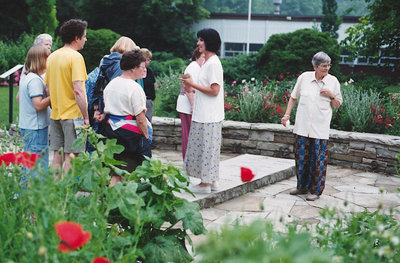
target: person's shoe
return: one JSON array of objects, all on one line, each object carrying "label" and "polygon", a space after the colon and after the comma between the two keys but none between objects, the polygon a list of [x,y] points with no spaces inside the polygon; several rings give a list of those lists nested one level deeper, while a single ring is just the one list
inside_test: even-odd
[{"label": "person's shoe", "polygon": [[210,194],[211,192],[211,187],[210,185],[206,186],[194,185],[190,187],[189,186],[189,190],[194,193],[201,194]]},{"label": "person's shoe", "polygon": [[300,189],[294,188],[296,189],[292,189],[289,193],[291,195],[296,195],[307,194],[308,192],[308,190],[304,189],[298,190]]},{"label": "person's shoe", "polygon": [[211,185],[211,191],[218,191],[219,189],[219,185],[218,181],[213,181]]},{"label": "person's shoe", "polygon": [[308,194],[306,198],[307,201],[314,201],[320,198],[320,196],[319,195],[309,194]]}]

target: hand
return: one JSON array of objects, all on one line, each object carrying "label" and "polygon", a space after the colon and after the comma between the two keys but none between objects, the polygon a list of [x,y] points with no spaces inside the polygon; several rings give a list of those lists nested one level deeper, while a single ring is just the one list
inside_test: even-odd
[{"label": "hand", "polygon": [[84,126],[89,126],[90,125],[88,117],[87,119],[84,119],[83,127]]},{"label": "hand", "polygon": [[193,80],[191,76],[192,75],[186,74],[188,75],[184,75],[180,78],[177,79],[181,80],[184,87],[186,91],[190,92],[191,91],[186,90],[192,87],[193,85]]},{"label": "hand", "polygon": [[284,115],[281,120],[281,124],[286,127],[287,122],[290,118],[290,116],[288,115]]},{"label": "hand", "polygon": [[97,122],[100,122],[104,120],[105,116],[104,112],[102,115],[99,111],[96,110],[94,113],[93,119]]},{"label": "hand", "polygon": [[323,96],[331,98],[335,97],[332,91],[328,89],[325,88],[320,90],[320,95]]}]

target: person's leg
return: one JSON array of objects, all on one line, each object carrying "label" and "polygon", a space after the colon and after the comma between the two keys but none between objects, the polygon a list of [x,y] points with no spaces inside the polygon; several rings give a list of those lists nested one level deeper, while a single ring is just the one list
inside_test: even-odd
[{"label": "person's leg", "polygon": [[[61,126],[60,120],[54,120],[50,119],[50,150],[54,152],[53,162],[52,163],[52,168],[55,169],[62,169],[63,157],[59,152],[59,150],[63,147],[64,143],[64,137],[63,130]],[[57,174],[58,179],[62,178],[61,177],[61,173]]]},{"label": "person's leg", "polygon": [[181,120],[181,139],[182,155],[184,161],[186,153],[189,134],[190,130],[191,118],[192,115],[183,113],[179,113],[179,116]]},{"label": "person's leg", "polygon": [[65,140],[64,147],[64,165],[63,170],[67,173],[71,167],[71,158],[70,154],[72,153],[76,156],[81,152],[85,150],[85,144],[84,144],[79,147],[73,147],[73,144],[77,137],[77,132],[75,129],[75,124],[73,119],[68,119],[70,120],[61,120],[61,124],[63,131]]},{"label": "person's leg", "polygon": [[146,106],[147,110],[145,114],[145,115],[150,122],[152,122],[153,112],[154,114],[154,104],[153,100],[151,100],[147,99],[146,102]]},{"label": "person's leg", "polygon": [[325,187],[326,174],[327,164],[328,148],[328,144],[329,140],[319,139],[313,139],[313,157],[312,155],[313,162],[313,166],[310,189],[310,193],[317,196],[321,195]]},{"label": "person's leg", "polygon": [[308,138],[299,135],[295,135],[296,139],[295,140],[295,162],[296,168],[297,186],[297,190],[302,193],[307,191],[308,175],[309,168],[308,166],[309,152],[308,154],[309,149],[308,144]]}]

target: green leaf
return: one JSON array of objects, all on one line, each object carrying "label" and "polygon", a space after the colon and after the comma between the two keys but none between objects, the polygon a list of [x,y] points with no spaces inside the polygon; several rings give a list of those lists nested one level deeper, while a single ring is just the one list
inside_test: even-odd
[{"label": "green leaf", "polygon": [[182,199],[181,198],[181,202],[177,203],[175,207],[176,211],[175,212],[175,216],[178,220],[182,220],[184,229],[190,229],[191,232],[196,235],[202,234],[206,234],[206,230],[203,225],[203,219],[201,214],[199,211],[200,209],[198,204]]},{"label": "green leaf", "polygon": [[144,246],[143,251],[145,255],[145,261],[148,262],[158,263],[173,262],[191,262],[192,258],[186,249],[184,244],[184,240],[180,240],[173,236],[157,236]]},{"label": "green leaf", "polygon": [[160,195],[164,193],[166,191],[160,190],[162,189],[156,188],[158,187],[153,184],[151,184],[151,188],[152,190],[156,195]]}]

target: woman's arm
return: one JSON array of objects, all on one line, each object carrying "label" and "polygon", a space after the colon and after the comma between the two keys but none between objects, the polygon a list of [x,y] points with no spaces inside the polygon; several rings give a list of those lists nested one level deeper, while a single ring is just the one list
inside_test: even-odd
[{"label": "woman's arm", "polygon": [[47,108],[50,104],[50,97],[43,98],[42,96],[36,96],[38,97],[33,97],[32,100],[33,105],[36,111],[39,112]]},{"label": "woman's arm", "polygon": [[181,79],[183,86],[184,84],[185,90],[186,90],[190,88],[193,88],[200,91],[205,94],[212,96],[217,96],[219,93],[220,89],[220,85],[216,83],[210,84],[212,85],[208,87],[199,85],[199,84],[194,83],[194,82],[191,76],[188,78],[179,78],[180,81]]},{"label": "woman's arm", "polygon": [[137,115],[136,116],[136,121],[139,129],[142,135],[147,139],[149,139],[147,124],[147,120],[145,116],[145,110],[142,111],[142,112]]},{"label": "woman's arm", "polygon": [[297,100],[292,97],[290,97],[285,114],[282,118],[281,121],[281,122],[286,128],[286,124],[289,119],[290,119],[290,115],[293,107],[296,101]]}]

